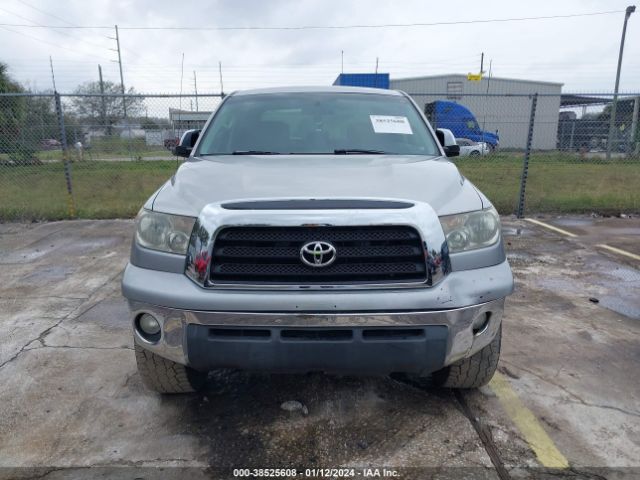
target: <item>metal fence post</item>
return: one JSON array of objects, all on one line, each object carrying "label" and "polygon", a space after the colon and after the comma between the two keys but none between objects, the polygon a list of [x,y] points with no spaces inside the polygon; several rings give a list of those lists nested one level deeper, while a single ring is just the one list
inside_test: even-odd
[{"label": "metal fence post", "polygon": [[522,172],[518,207],[517,210],[517,218],[524,218],[524,212],[526,192],[526,185],[528,174],[529,160],[533,135],[537,102],[538,97],[538,93],[535,93],[532,97],[530,118],[529,121],[528,133],[526,147],[523,162],[523,168]]},{"label": "metal fence post", "polygon": [[638,121],[640,110],[640,96],[636,96],[634,99],[634,105],[633,109],[630,135],[630,139],[627,151],[627,153],[633,155],[637,155],[639,150],[640,144],[640,132],[638,128]]},{"label": "metal fence post", "polygon": [[75,200],[73,195],[71,171],[71,167],[69,159],[69,154],[66,135],[63,112],[59,93],[54,91],[55,101],[55,106],[58,119],[58,123],[60,131],[60,140],[62,145],[64,169],[67,191],[67,199],[68,213],[70,218],[75,218],[76,216]]}]

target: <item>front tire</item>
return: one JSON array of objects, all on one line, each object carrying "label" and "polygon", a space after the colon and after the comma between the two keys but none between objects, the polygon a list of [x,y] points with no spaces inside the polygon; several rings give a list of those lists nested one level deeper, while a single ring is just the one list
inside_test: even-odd
[{"label": "front tire", "polygon": [[491,379],[496,371],[500,354],[501,344],[501,326],[491,343],[470,357],[458,361],[436,372],[432,376],[432,382],[437,386],[449,388],[470,389],[477,388],[487,384]]},{"label": "front tire", "polygon": [[159,393],[168,394],[196,392],[202,388],[207,378],[207,374],[169,360],[155,354],[135,344],[135,354],[138,371],[146,387]]}]

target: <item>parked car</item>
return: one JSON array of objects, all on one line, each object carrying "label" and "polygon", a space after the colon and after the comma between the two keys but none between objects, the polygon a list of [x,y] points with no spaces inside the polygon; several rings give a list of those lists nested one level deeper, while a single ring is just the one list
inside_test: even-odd
[{"label": "parked car", "polygon": [[497,367],[501,341],[501,323],[505,297],[513,291],[512,273],[504,251],[499,216],[489,200],[445,157],[458,155],[458,145],[445,145],[446,132],[433,130],[417,106],[406,94],[389,90],[346,87],[303,87],[236,92],[225,97],[202,131],[194,130],[184,133],[175,152],[187,158],[172,177],[149,198],[137,216],[130,260],[123,275],[122,290],[129,304],[138,370],[146,386],[166,394],[199,390],[211,369],[226,368],[296,373],[319,371],[355,374],[384,374],[402,372],[430,378],[435,385],[457,388],[476,388],[489,382]]},{"label": "parked car", "polygon": [[499,144],[499,138],[497,130],[495,133],[482,130],[479,125],[473,113],[466,107],[455,102],[438,100],[425,105],[425,113],[430,122],[437,128],[445,128],[451,130],[456,138],[464,138],[479,142],[485,142],[492,150],[498,148]]},{"label": "parked car", "polygon": [[163,142],[164,148],[172,152],[172,153],[179,142],[179,138],[175,137],[176,138],[172,138],[164,139]]},{"label": "parked car", "polygon": [[487,155],[491,151],[486,142],[477,142],[469,139],[461,138],[456,138],[456,142],[460,147],[460,156],[480,156]]},{"label": "parked car", "polygon": [[41,140],[41,145],[40,145],[42,150],[47,150],[60,149],[61,147],[61,142],[55,139],[45,139]]}]

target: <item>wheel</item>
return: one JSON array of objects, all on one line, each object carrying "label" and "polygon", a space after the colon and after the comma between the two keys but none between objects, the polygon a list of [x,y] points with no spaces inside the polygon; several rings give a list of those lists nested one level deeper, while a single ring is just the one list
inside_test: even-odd
[{"label": "wheel", "polygon": [[470,156],[479,156],[480,154],[480,152],[476,150],[474,150],[470,152]]},{"label": "wheel", "polygon": [[450,388],[461,388],[468,389],[477,388],[487,384],[493,376],[497,367],[500,354],[501,342],[501,326],[491,343],[470,357],[463,359],[436,372],[432,376],[432,383],[438,386]]},{"label": "wheel", "polygon": [[135,344],[135,354],[138,371],[144,383],[148,388],[160,393],[185,393],[194,392],[200,390],[206,381],[207,374],[161,357]]}]

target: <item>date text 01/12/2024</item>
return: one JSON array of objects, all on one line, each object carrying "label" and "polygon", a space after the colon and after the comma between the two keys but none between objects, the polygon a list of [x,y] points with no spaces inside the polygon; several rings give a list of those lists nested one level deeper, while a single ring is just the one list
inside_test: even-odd
[{"label": "date text 01/12/2024", "polygon": [[233,476],[237,478],[247,477],[251,478],[266,477],[272,477],[289,478],[293,477],[308,478],[354,478],[358,477],[365,478],[389,478],[398,477],[399,473],[397,470],[386,468],[374,468],[368,467],[363,469],[347,468],[308,468],[304,470],[271,468],[257,469],[233,469]]}]

